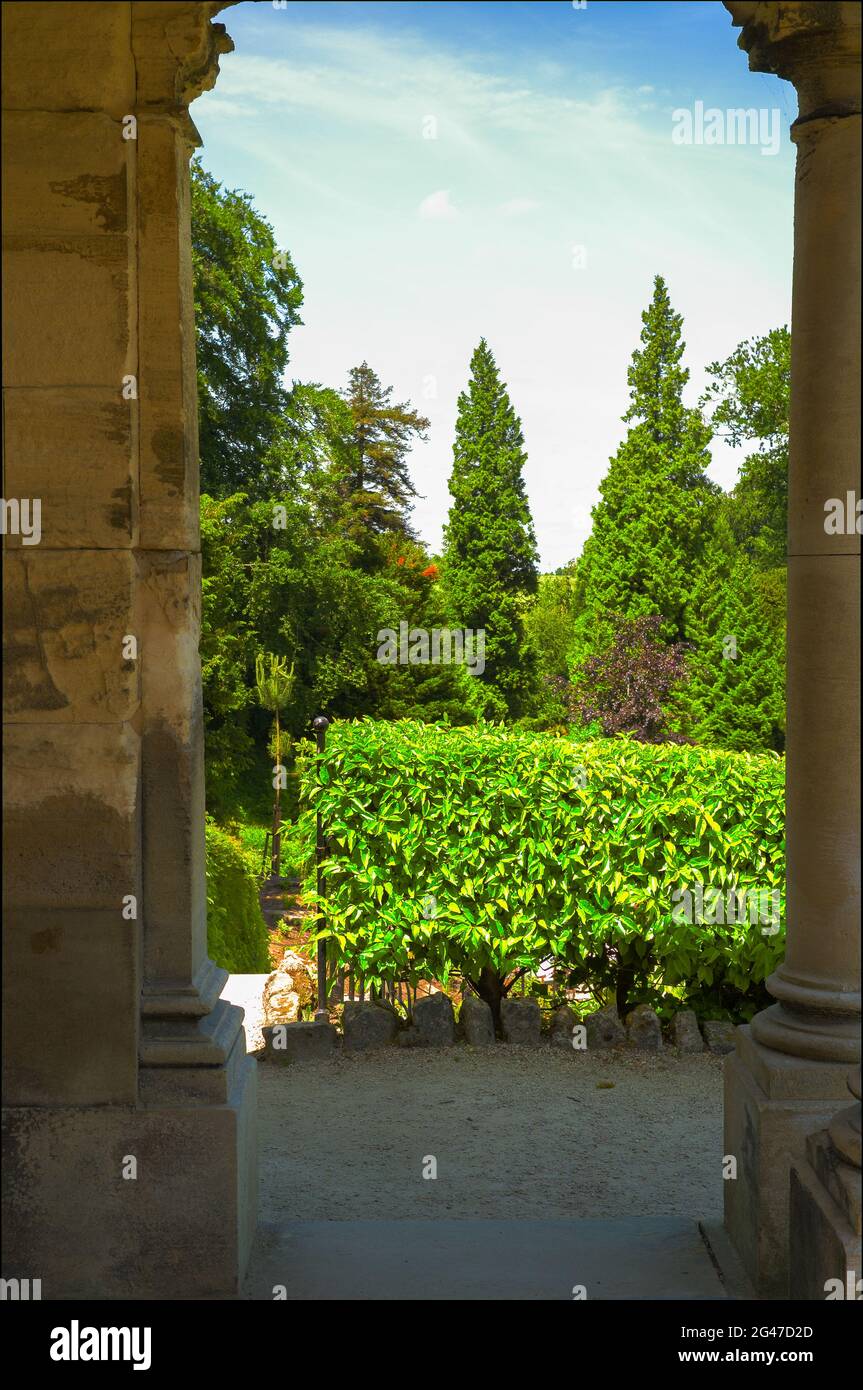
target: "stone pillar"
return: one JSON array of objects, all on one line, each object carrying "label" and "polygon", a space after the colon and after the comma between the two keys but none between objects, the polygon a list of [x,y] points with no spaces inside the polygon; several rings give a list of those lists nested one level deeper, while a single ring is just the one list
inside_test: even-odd
[{"label": "stone pillar", "polygon": [[[791,131],[797,147],[792,335],[789,507],[787,734],[787,956],[767,985],[776,1002],[740,1031],[737,1052],[726,1068],[725,1151],[738,1159],[738,1179],[725,1182],[726,1224],[756,1287],[768,1296],[783,1297],[789,1288],[789,1174],[792,1161],[803,1156],[808,1135],[823,1128],[847,1099],[848,1068],[860,1055],[859,538],[855,524],[860,438],[860,6],[853,4],[727,2],[752,70],[773,72],[795,83],[800,113]],[[831,499],[842,505],[843,524],[838,531],[828,527]]]},{"label": "stone pillar", "polygon": [[241,1012],[218,1000],[226,976],[207,959],[201,692],[197,651],[200,597],[196,396],[187,159],[196,139],[187,104],[216,78],[218,54],[232,47],[222,26],[209,23],[221,3],[27,3],[4,5],[5,499],[40,499],[41,537],[6,536],[6,913],[4,989],[5,1278],[41,1278],[43,1298],[196,1297],[236,1293],[254,1228],[254,1067],[245,1054]]}]

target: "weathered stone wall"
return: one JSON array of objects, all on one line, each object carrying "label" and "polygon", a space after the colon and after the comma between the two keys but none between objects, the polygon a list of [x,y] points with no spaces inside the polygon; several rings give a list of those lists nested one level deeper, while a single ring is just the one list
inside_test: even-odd
[{"label": "weathered stone wall", "polygon": [[[4,498],[40,499],[41,537],[5,536],[6,928],[4,938],[4,1078],[12,1227],[6,1257],[23,1278],[22,1258],[37,1259],[45,1298],[77,1291],[167,1292],[158,1253],[176,1220],[170,1278],[189,1297],[202,1277],[208,1292],[235,1286],[249,1234],[249,1109],[253,1088],[236,1009],[217,1001],[225,976],[207,958],[204,859],[203,741],[198,646],[200,607],[196,398],[188,166],[196,136],[186,105],[216,78],[218,53],[231,47],[222,27],[210,24],[221,3],[36,3],[4,4]],[[120,1180],[123,1155],[137,1156],[143,1171],[138,1180]],[[66,1211],[73,1174],[78,1212]]]}]

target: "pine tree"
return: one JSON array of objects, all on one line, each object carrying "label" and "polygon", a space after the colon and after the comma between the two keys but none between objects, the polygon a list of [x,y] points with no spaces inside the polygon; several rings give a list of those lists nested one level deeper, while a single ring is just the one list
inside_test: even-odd
[{"label": "pine tree", "polygon": [[525,598],[537,590],[537,547],[522,474],[526,458],[521,427],[486,341],[482,339],[471,358],[469,389],[459,395],[453,469],[448,488],[453,499],[445,531],[444,571],[449,617],[454,625],[485,633],[485,671],[474,678],[478,710],[488,717],[516,718],[524,713],[537,686],[534,657],[524,635]]},{"label": "pine tree", "polygon": [[600,487],[601,499],[593,511],[593,528],[577,567],[575,640],[569,661],[573,670],[606,647],[612,636],[616,619],[660,615],[662,639],[673,642],[686,639],[686,611],[694,574],[700,564],[716,506],[717,487],[707,478],[709,432],[698,411],[684,406],[682,396],[689,374],[683,363],[682,317],[672,309],[664,279],[656,276],[652,303],[642,315],[641,347],[635,351],[628,372],[631,402],[623,420],[631,426]]},{"label": "pine tree", "polygon": [[350,411],[352,423],[346,449],[342,449],[341,479],[347,529],[355,535],[395,533],[412,536],[409,518],[413,499],[417,494],[409,475],[407,458],[413,438],[426,439],[430,421],[411,408],[409,403],[390,403],[393,387],[384,388],[373,369],[365,362],[350,371],[348,387],[343,394]]}]

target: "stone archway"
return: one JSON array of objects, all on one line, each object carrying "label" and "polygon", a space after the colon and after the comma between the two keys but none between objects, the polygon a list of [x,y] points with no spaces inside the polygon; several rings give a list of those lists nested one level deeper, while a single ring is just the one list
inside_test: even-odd
[{"label": "stone archway", "polygon": [[[187,162],[196,137],[187,106],[216,79],[219,55],[233,46],[215,15],[227,5],[192,1],[46,4],[28,1],[4,5],[6,181],[5,496],[42,500],[42,542],[7,537],[5,1068],[6,1278],[42,1276],[46,1297],[223,1297],[238,1292],[255,1225],[254,1068],[244,1055],[239,1011],[219,1000],[224,975],[206,957],[201,706],[197,653],[199,590],[196,414]],[[728,3],[753,67],[787,76],[799,92],[789,582],[789,949],[772,986],[778,1004],[755,1020],[727,1074],[726,1147],[740,1156],[740,1181],[727,1189],[727,1225],[754,1278],[769,1293],[787,1289],[790,1247],[817,1297],[818,1280],[859,1232],[859,1119],[839,1117],[849,1065],[859,1053],[859,964],[852,913],[859,901],[858,698],[859,535],[827,536],[822,503],[854,489],[859,417],[859,7],[852,3]]]}]

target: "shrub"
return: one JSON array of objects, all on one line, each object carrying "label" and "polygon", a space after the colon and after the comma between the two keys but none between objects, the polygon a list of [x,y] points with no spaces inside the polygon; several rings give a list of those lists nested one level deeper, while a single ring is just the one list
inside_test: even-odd
[{"label": "shrub", "polygon": [[313,810],[320,810],[329,839],[324,906],[334,956],[373,977],[445,980],[456,969],[495,1007],[514,979],[552,957],[596,991],[614,986],[620,1007],[674,990],[678,998],[710,996],[719,1013],[754,996],[783,953],[784,931],[745,922],[686,922],[674,910],[679,896],[699,883],[724,892],[771,892],[784,889],[783,768],[781,757],[609,739],[578,742],[486,726],[463,730],[434,725],[361,721],[333,725],[319,772],[309,751],[301,759],[306,835],[313,833]]},{"label": "shrub", "polygon": [[207,934],[208,953],[217,965],[233,973],[258,973],[270,970],[267,929],[260,910],[254,856],[244,849],[240,842],[220,827],[208,816],[206,822]]}]

